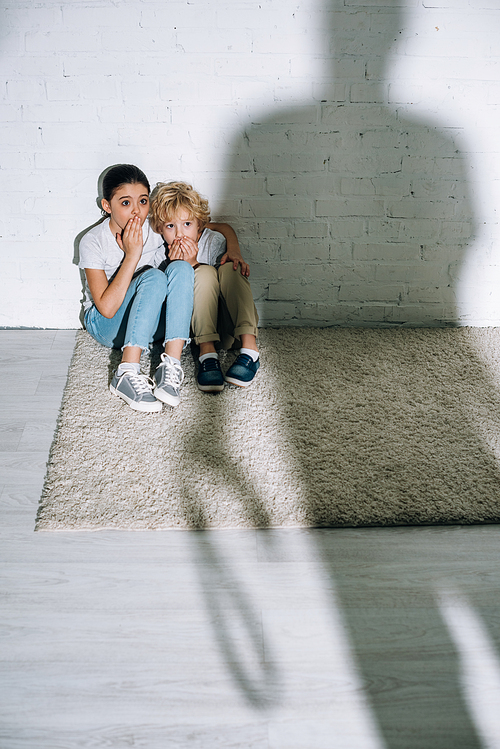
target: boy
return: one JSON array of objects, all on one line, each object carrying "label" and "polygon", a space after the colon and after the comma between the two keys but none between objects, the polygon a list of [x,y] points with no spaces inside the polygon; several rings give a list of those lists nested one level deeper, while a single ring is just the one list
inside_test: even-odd
[{"label": "boy", "polygon": [[[207,228],[210,218],[208,201],[202,197],[188,184],[181,182],[157,183],[151,197],[150,222],[153,229],[163,236],[168,252],[168,260],[186,260],[195,269],[193,314],[191,324],[194,341],[200,348],[199,367],[197,379],[199,389],[205,392],[221,392],[225,381],[243,387],[250,386],[260,366],[258,349],[256,341],[258,319],[248,278],[250,270],[238,250],[227,251],[225,238],[217,232]],[[223,377],[215,345],[218,341],[227,351],[236,339],[240,341],[241,347],[238,357]]]}]

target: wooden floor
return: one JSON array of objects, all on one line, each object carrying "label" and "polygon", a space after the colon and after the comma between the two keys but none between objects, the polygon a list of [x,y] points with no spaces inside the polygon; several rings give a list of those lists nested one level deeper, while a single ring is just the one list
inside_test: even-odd
[{"label": "wooden floor", "polygon": [[278,531],[33,533],[34,521],[48,454],[74,340],[74,331],[0,331],[1,590],[0,749],[159,749],[185,747],[200,749],[488,749],[500,747],[500,532],[498,526]]}]

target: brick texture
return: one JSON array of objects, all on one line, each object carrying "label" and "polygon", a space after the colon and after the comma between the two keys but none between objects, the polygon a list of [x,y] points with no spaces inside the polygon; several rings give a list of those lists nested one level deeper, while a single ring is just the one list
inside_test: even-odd
[{"label": "brick texture", "polygon": [[82,283],[74,262],[76,236],[99,218],[96,201],[98,175],[110,164],[129,161],[144,169],[152,182],[173,178],[189,180],[210,198],[214,218],[230,221],[239,233],[244,253],[251,261],[254,291],[262,325],[500,325],[499,265],[498,261],[500,174],[498,115],[500,111],[499,3],[491,0],[266,0],[202,2],[198,0],[130,0],[126,4],[107,0],[49,0],[43,3],[5,3],[2,9],[0,99],[2,210],[0,229],[2,260],[0,325],[69,328],[78,326]]}]

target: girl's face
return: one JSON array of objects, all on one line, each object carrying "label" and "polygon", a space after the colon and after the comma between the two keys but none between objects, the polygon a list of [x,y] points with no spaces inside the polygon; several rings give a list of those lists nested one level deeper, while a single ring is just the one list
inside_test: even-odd
[{"label": "girl's face", "polygon": [[180,209],[169,222],[164,223],[162,230],[162,235],[168,246],[170,247],[174,240],[183,237],[187,237],[197,242],[200,235],[200,221],[192,216],[187,209]]},{"label": "girl's face", "polygon": [[142,226],[148,215],[149,209],[149,195],[146,187],[139,183],[125,183],[117,188],[109,202],[103,198],[101,202],[105,211],[111,214],[110,227],[113,232],[119,231],[123,231],[129,220],[138,216]]}]

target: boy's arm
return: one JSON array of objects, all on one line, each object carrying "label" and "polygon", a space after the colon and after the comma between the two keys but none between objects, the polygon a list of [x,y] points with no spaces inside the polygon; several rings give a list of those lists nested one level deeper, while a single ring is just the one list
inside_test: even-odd
[{"label": "boy's arm", "polygon": [[228,261],[232,262],[234,270],[237,270],[239,265],[241,266],[241,275],[248,277],[250,274],[250,267],[243,259],[236,234],[233,228],[228,223],[211,223],[207,224],[209,228],[222,234],[226,240],[226,251],[219,262],[222,265]]}]

